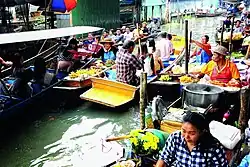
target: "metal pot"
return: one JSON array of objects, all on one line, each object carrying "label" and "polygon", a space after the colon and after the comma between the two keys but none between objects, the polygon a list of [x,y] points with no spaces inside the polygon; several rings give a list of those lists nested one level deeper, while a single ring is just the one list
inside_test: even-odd
[{"label": "metal pot", "polygon": [[206,108],[211,104],[215,104],[219,102],[220,97],[222,97],[224,93],[224,90],[216,86],[213,86],[204,84],[200,84],[192,83],[194,84],[189,84],[183,87],[184,92],[184,100],[185,104],[190,105],[194,107]]}]

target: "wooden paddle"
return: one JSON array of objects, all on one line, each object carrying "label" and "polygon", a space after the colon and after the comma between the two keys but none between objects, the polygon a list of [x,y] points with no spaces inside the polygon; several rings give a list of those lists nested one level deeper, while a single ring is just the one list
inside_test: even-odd
[{"label": "wooden paddle", "polygon": [[108,138],[104,141],[108,142],[115,141],[127,139],[131,138],[131,135],[126,135],[124,136],[114,137]]}]

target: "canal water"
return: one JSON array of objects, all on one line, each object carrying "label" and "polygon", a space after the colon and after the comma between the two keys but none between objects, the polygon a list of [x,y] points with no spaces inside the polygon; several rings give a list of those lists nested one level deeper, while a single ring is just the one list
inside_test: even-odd
[{"label": "canal water", "polygon": [[[6,135],[1,135],[0,152],[0,166],[5,167],[50,167],[85,166],[79,157],[84,151],[86,154],[88,147],[111,135],[115,136],[129,133],[130,129],[139,128],[140,123],[139,120],[139,110],[138,105],[129,107],[126,111],[120,110],[112,110],[90,102],[83,101],[81,106],[76,108],[66,109],[60,108],[56,110],[46,109],[42,109],[44,114],[36,119],[26,123],[22,126],[16,125],[16,130],[9,131]],[[193,39],[200,40],[201,36],[205,34],[209,35],[211,39],[211,43],[214,43],[214,36],[215,28],[219,23],[220,18],[193,18],[189,20],[190,31],[193,31]],[[168,25],[163,26],[163,29],[172,33],[180,35],[184,35],[184,24],[173,23]],[[95,161],[95,155],[93,155],[93,161]]]}]

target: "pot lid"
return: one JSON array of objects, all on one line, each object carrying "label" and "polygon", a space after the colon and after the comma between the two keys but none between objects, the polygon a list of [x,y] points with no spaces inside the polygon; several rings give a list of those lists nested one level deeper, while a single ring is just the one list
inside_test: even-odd
[{"label": "pot lid", "polygon": [[189,84],[182,89],[186,90],[188,92],[198,94],[211,94],[209,95],[215,94],[219,94],[224,92],[225,91],[221,88],[220,87],[211,85],[203,84],[191,83],[193,84]]}]

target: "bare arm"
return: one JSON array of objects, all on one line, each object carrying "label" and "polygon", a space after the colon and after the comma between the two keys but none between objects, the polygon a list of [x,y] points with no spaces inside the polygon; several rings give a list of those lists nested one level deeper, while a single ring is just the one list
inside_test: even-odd
[{"label": "bare arm", "polygon": [[5,66],[11,66],[12,64],[12,62],[8,61],[4,61],[0,56],[0,63]]},{"label": "bare arm", "polygon": [[164,161],[162,160],[158,160],[156,165],[154,166],[157,167],[166,167],[166,165]]}]

